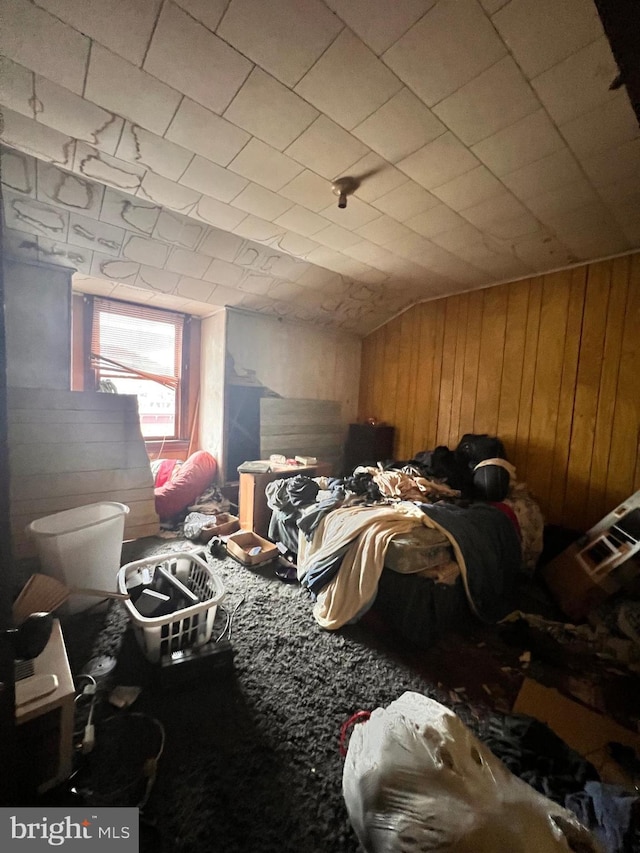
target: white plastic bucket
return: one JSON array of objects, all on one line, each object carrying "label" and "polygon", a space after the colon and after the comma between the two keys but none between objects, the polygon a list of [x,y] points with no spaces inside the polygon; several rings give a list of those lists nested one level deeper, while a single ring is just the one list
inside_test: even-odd
[{"label": "white plastic bucket", "polygon": [[[102,502],[78,507],[35,520],[26,527],[35,539],[42,571],[71,587],[88,588],[115,591],[117,587],[117,575],[119,571],[125,519],[130,507],[116,502]],[[66,607],[68,613],[76,613],[100,601],[95,597],[72,595]]]}]

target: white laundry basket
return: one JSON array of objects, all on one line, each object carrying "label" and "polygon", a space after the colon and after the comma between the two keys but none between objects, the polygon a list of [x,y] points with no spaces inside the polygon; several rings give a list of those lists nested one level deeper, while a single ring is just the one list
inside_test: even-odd
[{"label": "white laundry basket", "polygon": [[151,583],[157,568],[161,567],[175,577],[201,600],[197,603],[177,610],[167,615],[158,617],[146,617],[139,613],[133,601],[125,599],[124,604],[134,628],[136,638],[146,658],[155,664],[164,656],[192,647],[197,647],[208,643],[211,638],[218,605],[225,597],[225,589],[221,579],[206,562],[202,548],[195,551],[173,552],[152,556],[125,565],[118,571],[118,588],[121,593],[127,593],[132,579],[136,577],[146,583]]},{"label": "white laundry basket", "polygon": [[[120,564],[125,519],[130,507],[116,502],[101,502],[78,507],[35,520],[26,528],[35,539],[42,571],[56,578],[70,587],[102,589],[113,592],[117,587],[117,576]],[[65,606],[67,613],[76,613],[96,604],[96,597],[73,595]]]}]

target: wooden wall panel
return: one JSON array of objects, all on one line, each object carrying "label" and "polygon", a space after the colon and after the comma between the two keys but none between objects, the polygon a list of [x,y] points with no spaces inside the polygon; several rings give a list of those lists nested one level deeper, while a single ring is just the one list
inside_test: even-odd
[{"label": "wooden wall panel", "polygon": [[572,426],[575,387],[582,329],[587,267],[581,267],[571,271],[567,277],[570,290],[565,335],[561,383],[554,446],[552,457],[553,482],[547,505],[547,514],[550,519],[564,519],[563,512],[567,485],[565,471]]},{"label": "wooden wall panel", "polygon": [[527,454],[527,479],[529,486],[538,496],[540,500],[548,501],[552,485],[553,454],[540,453],[540,448],[544,448],[548,436],[555,435],[560,397],[570,283],[565,273],[554,273],[543,278],[540,312],[539,345],[545,356],[537,359],[532,399]]},{"label": "wooden wall panel", "polygon": [[262,397],[260,401],[260,459],[267,459],[273,454],[280,454],[292,459],[295,455],[316,456],[319,460],[329,463],[334,471],[338,471],[342,463],[342,455],[346,434],[341,412],[341,405],[339,401],[329,401]]},{"label": "wooden wall panel", "polygon": [[521,343],[525,340],[526,322],[528,308],[530,283],[527,279],[513,284],[508,290],[503,367],[501,379],[501,389],[497,431],[504,443],[507,453],[511,458],[515,455],[521,381],[524,357],[524,349]]},{"label": "wooden wall panel", "polygon": [[615,259],[611,267],[611,285],[605,331],[603,355],[599,380],[599,392],[595,426],[593,450],[587,504],[587,511],[590,516],[603,516],[611,509],[605,505],[606,491],[606,483],[612,435],[611,428],[614,416],[622,341],[620,331],[623,327],[627,304],[630,257]]},{"label": "wooden wall panel", "polygon": [[445,309],[445,324],[447,339],[442,345],[442,357],[440,363],[440,387],[438,401],[438,416],[436,434],[436,444],[447,444],[450,430],[453,393],[453,387],[455,372],[455,362],[457,333],[459,320],[459,300],[451,299],[446,302]]},{"label": "wooden wall panel", "polygon": [[577,379],[574,394],[573,420],[569,451],[564,513],[568,525],[577,528],[586,513],[593,449],[601,369],[604,346],[605,327],[609,297],[610,275],[610,263],[600,263],[589,266],[585,296],[582,333],[580,345]]},{"label": "wooden wall panel", "polygon": [[542,279],[537,279],[530,287],[523,347],[523,356],[515,447],[515,456],[519,461],[519,469],[521,478],[526,480],[528,472],[527,466],[532,403],[538,347],[539,328],[542,286]]},{"label": "wooden wall panel", "polygon": [[478,369],[481,335],[484,294],[480,291],[469,294],[462,387],[462,396],[460,418],[460,435],[474,431],[474,420],[476,395],[478,380]]},{"label": "wooden wall panel", "polygon": [[638,392],[638,378],[640,359],[640,253],[632,256],[630,262],[629,288],[624,323],[621,329],[622,342],[612,432],[606,490],[607,504],[613,507],[639,488],[640,446],[640,396]]},{"label": "wooden wall panel", "polygon": [[519,474],[540,502],[547,521],[584,530],[596,523],[602,516],[640,487],[640,395],[637,390],[640,361],[640,253],[418,305],[371,334],[363,343],[359,418],[374,416],[396,426],[395,458],[404,459],[442,443],[454,448],[464,432],[498,434]]},{"label": "wooden wall panel", "polygon": [[401,458],[409,458],[412,454],[414,446],[414,418],[404,418],[404,408],[407,399],[415,399],[417,382],[417,370],[420,354],[417,344],[419,340],[419,326],[420,318],[418,312],[406,312],[404,316],[409,318],[407,333],[409,344],[408,380],[407,395],[399,400],[399,406],[396,407],[398,422],[403,418],[404,426],[400,431],[398,453]]},{"label": "wooden wall panel", "polygon": [[431,403],[431,390],[433,370],[433,357],[435,326],[434,320],[435,312],[426,310],[427,306],[423,305],[418,307],[420,336],[417,342],[419,357],[417,369],[417,380],[415,397],[405,409],[404,418],[409,417],[413,419],[414,450],[428,446],[428,414]]},{"label": "wooden wall panel", "polygon": [[159,523],[155,508],[152,473],[141,432],[135,396],[45,389],[16,389],[9,390],[8,401],[10,492],[10,514],[14,555],[21,559],[36,555],[36,544],[26,531],[27,525],[37,518],[96,502],[117,501],[129,506],[130,511],[125,519],[124,539],[133,539],[158,533]]},{"label": "wooden wall panel", "polygon": [[397,364],[395,382],[395,404],[392,422],[399,424],[398,433],[395,437],[396,451],[399,457],[403,458],[408,447],[407,436],[407,428],[402,419],[402,413],[404,402],[409,396],[411,352],[413,347],[411,336],[412,319],[413,315],[409,312],[405,312],[400,318],[400,339],[397,352],[394,356],[394,360]]},{"label": "wooden wall panel", "polygon": [[468,322],[469,300],[469,294],[464,294],[458,297],[459,310],[455,346],[455,358],[453,380],[451,414],[449,432],[450,436],[456,436],[461,435],[461,414],[466,342],[466,331]]},{"label": "wooden wall panel", "polygon": [[497,379],[502,376],[508,294],[504,288],[494,288],[484,293],[479,355],[478,360],[478,376],[474,416],[474,431],[478,433],[477,424],[483,424],[482,430],[495,435],[497,428],[501,387],[501,383]]}]

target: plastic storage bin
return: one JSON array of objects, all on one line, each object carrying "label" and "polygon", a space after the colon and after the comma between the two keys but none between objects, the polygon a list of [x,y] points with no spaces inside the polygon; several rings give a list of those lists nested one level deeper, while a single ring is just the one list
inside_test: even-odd
[{"label": "plastic storage bin", "polygon": [[[114,591],[120,561],[124,530],[125,517],[129,512],[129,506],[116,502],[102,502],[82,506],[64,511],[32,521],[27,527],[28,532],[34,537],[42,570],[70,587],[92,588]],[[97,598],[73,594],[65,606],[67,613],[74,613],[96,604]]]},{"label": "plastic storage bin", "polygon": [[202,552],[190,552],[186,551],[157,555],[136,561],[123,566],[118,573],[118,590],[123,593],[128,592],[128,580],[134,575],[150,583],[157,567],[161,566],[176,577],[192,592],[198,595],[202,601],[163,616],[145,617],[138,612],[133,601],[127,598],[124,603],[133,626],[137,640],[146,658],[152,662],[159,662],[161,657],[186,648],[204,645],[211,639],[218,604],[223,600],[225,591],[221,580],[201,556]]}]

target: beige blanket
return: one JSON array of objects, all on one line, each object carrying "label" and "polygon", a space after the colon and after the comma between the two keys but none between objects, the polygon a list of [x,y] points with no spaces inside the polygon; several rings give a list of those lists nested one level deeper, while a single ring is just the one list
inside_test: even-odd
[{"label": "beige blanket", "polygon": [[351,543],[345,553],[338,573],[320,592],[313,610],[314,617],[321,626],[330,630],[338,629],[358,615],[375,596],[388,545],[393,536],[407,532],[415,527],[426,523],[426,515],[415,505],[408,501],[389,505],[369,507],[358,506],[335,509],[323,519],[310,543],[301,535],[298,556],[298,578],[302,579],[313,562],[329,558],[347,544]]}]

